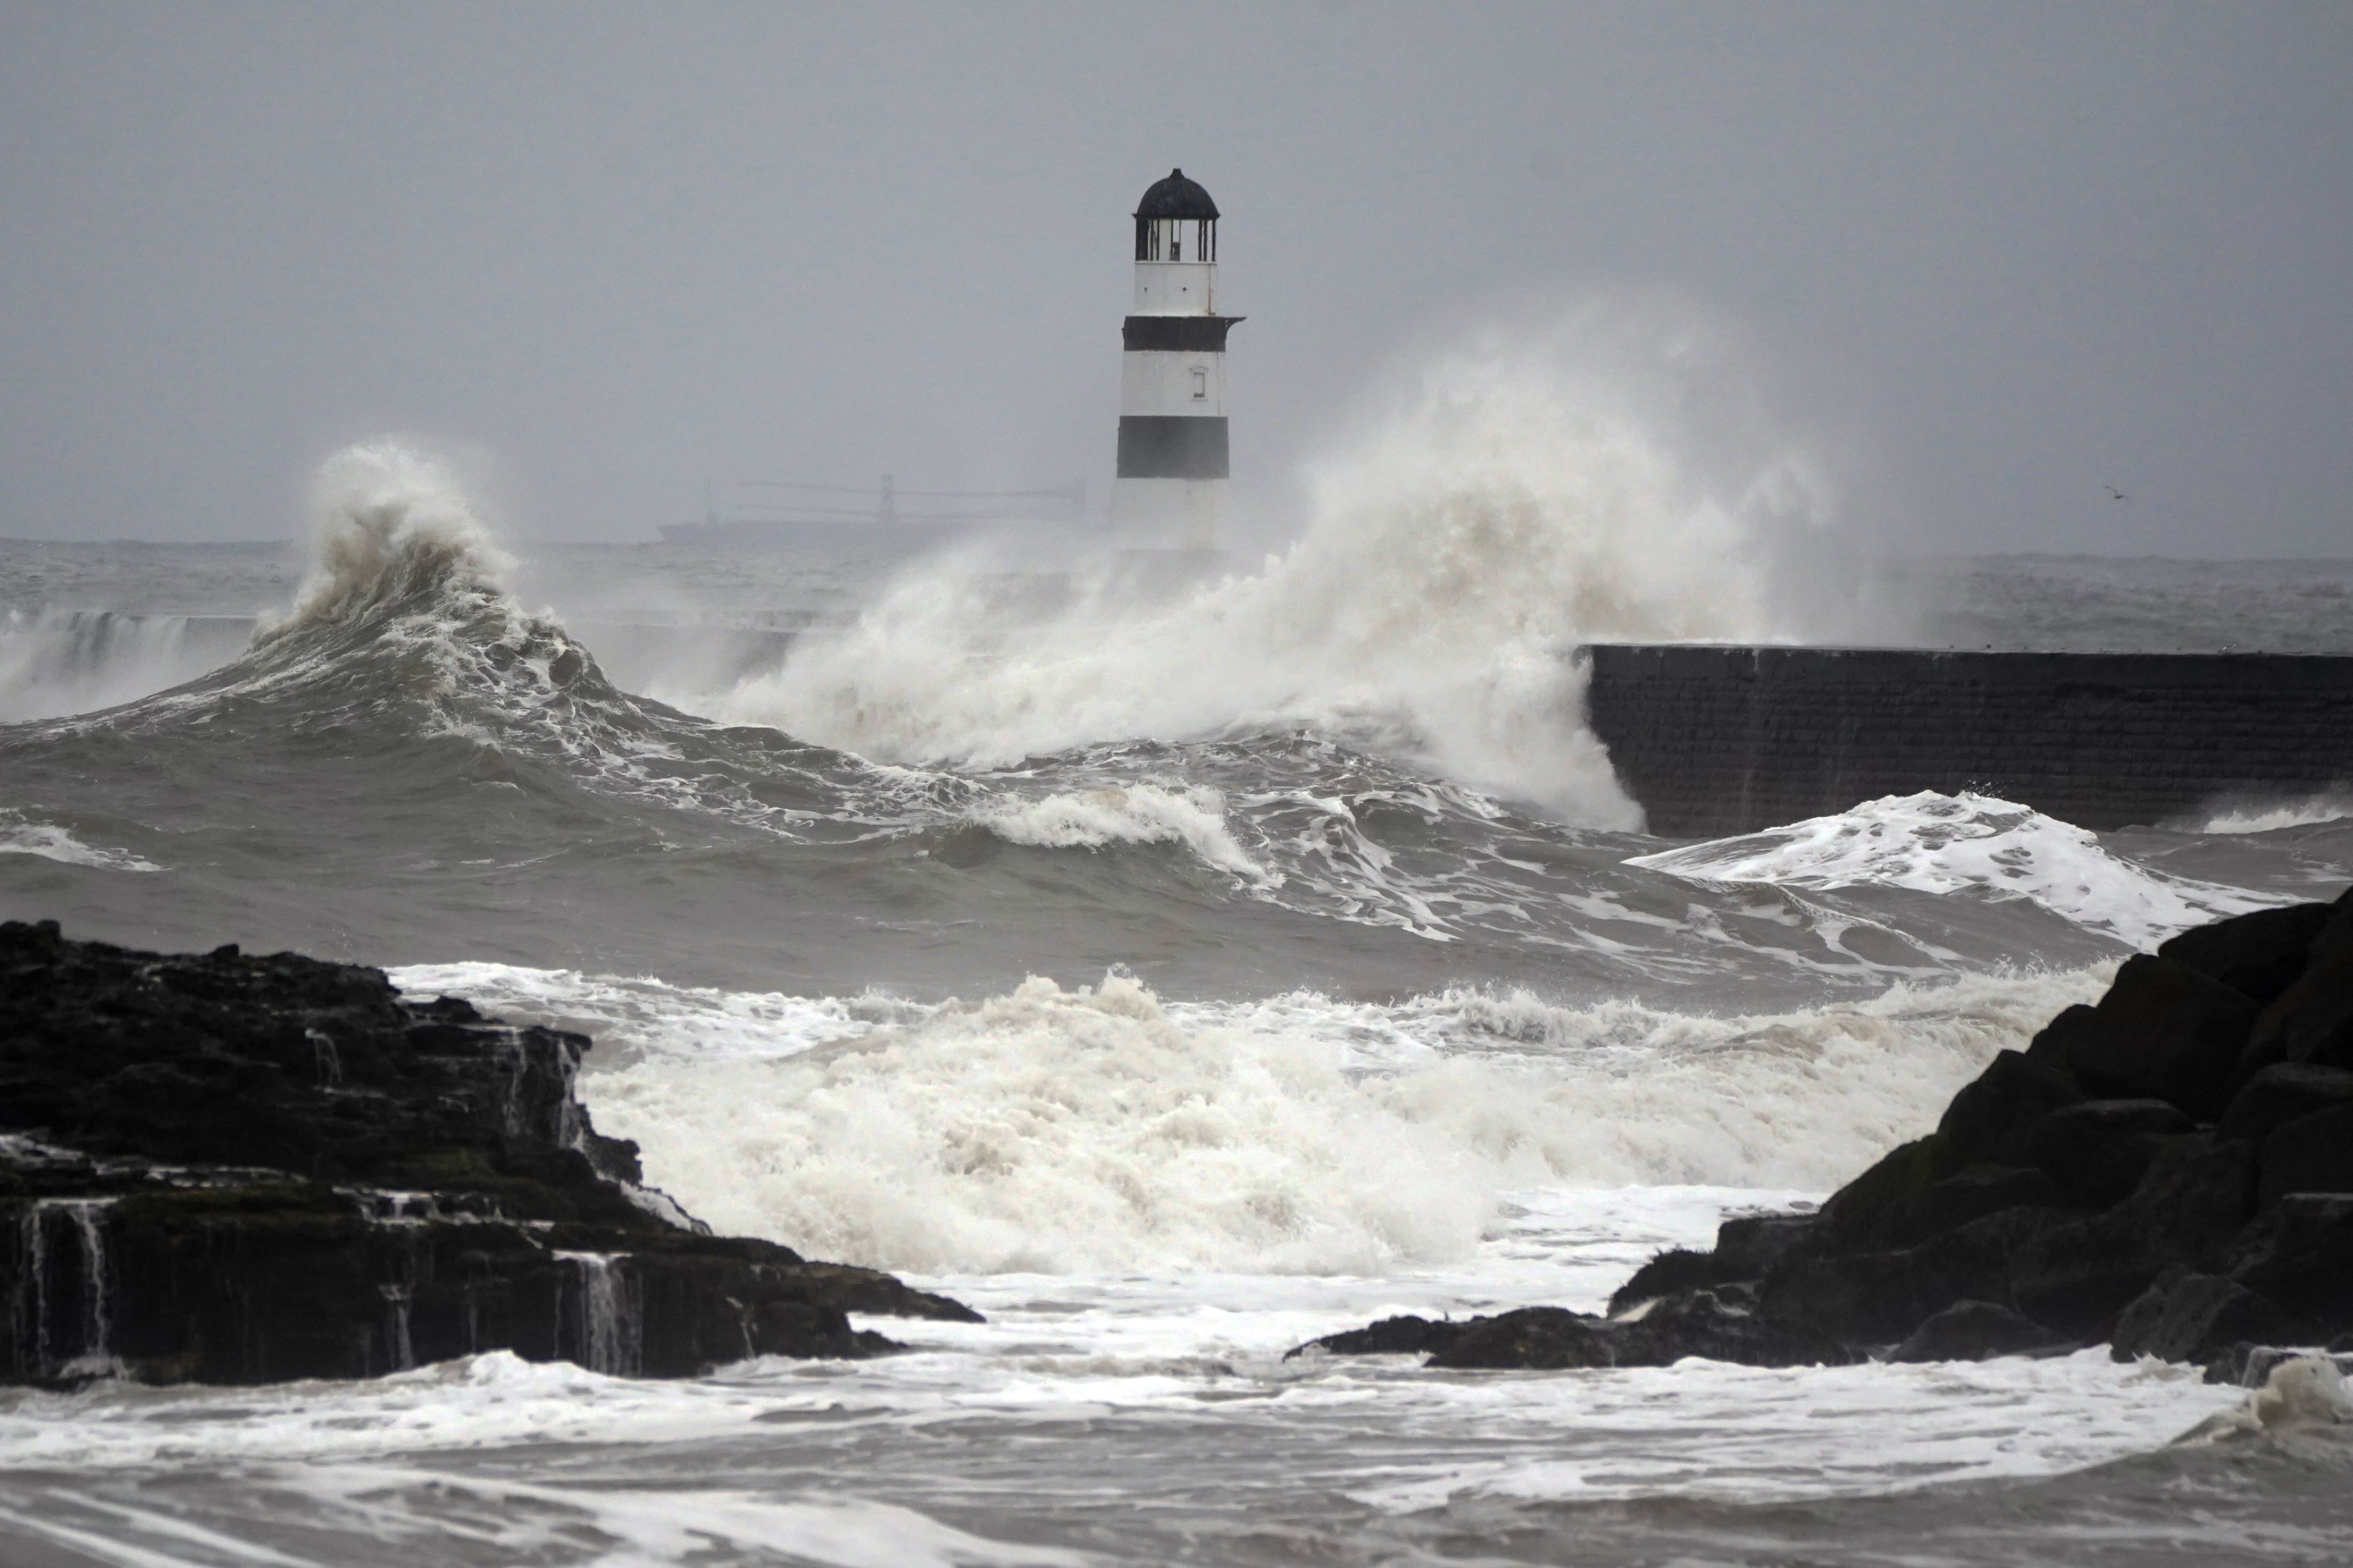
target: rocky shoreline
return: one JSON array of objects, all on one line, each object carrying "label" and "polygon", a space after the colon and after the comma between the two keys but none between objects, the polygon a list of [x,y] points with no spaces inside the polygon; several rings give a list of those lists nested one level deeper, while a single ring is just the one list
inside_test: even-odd
[{"label": "rocky shoreline", "polygon": [[1692,1355],[1764,1366],[2063,1353],[2105,1342],[2116,1357],[2201,1363],[2213,1381],[2258,1383],[2288,1346],[2353,1352],[2353,889],[2335,901],[2267,910],[2194,929],[2126,962],[2098,1005],[2067,1008],[2022,1051],[2005,1051],[1953,1099],[1934,1132],[1897,1148],[1810,1212],[1728,1218],[1710,1251],[1668,1250],[1645,1264],[1599,1315],[1540,1307],[1456,1321],[1398,1317],[1297,1347],[1295,1355],[1423,1352],[1433,1368],[1656,1367]]},{"label": "rocky shoreline", "polygon": [[[686,1375],[752,1355],[867,1357],[901,1348],[847,1314],[978,1321],[967,1308],[873,1270],[810,1261],[773,1242],[716,1237],[643,1184],[635,1145],[598,1135],[574,1091],[585,1037],[485,1018],[463,1000],[404,998],[380,971],[282,954],[164,955],[69,940],[47,921],[0,923],[0,1381],[57,1386],[100,1376],[222,1384],[364,1377],[491,1349],[632,1375]],[[2116,1355],[2202,1363],[2215,1380],[2258,1382],[2288,1346],[2353,1351],[2353,889],[2337,900],[2262,911],[2193,930],[2126,963],[2097,1005],[2072,1007],[1956,1094],[1935,1131],[1895,1149],[1812,1211],[1727,1218],[1711,1249],[1655,1256],[1596,1315],[1545,1306],[1460,1320],[1397,1317],[1299,1346],[1291,1354],[1422,1353],[1435,1369],[1663,1366],[1690,1355],[1767,1367],[2063,1353],[2105,1342]]]},{"label": "rocky shoreline", "polygon": [[573,1089],[585,1037],[486,1019],[462,1000],[406,1000],[379,971],[288,955],[163,955],[65,939],[55,921],[0,923],[0,1382],[57,1385],[108,1374],[153,1383],[250,1384],[303,1378],[355,1378],[495,1349],[620,1373],[678,1376],[753,1355],[862,1357],[901,1348],[846,1314],[978,1321],[969,1309],[873,1270],[809,1261],[773,1242],[715,1237],[642,1183],[636,1145],[598,1135]]}]

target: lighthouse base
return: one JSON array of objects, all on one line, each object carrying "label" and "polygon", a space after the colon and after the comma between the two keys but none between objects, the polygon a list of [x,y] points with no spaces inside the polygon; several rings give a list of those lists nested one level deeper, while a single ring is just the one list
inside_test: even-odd
[{"label": "lighthouse base", "polygon": [[1124,545],[1164,550],[1216,551],[1221,544],[1226,524],[1228,481],[1222,479],[1122,478],[1115,480],[1111,503],[1111,525]]}]

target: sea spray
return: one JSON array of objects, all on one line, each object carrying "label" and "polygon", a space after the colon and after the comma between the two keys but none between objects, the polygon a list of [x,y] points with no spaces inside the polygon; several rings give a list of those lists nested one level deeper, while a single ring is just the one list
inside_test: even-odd
[{"label": "sea spray", "polygon": [[494,542],[491,531],[447,465],[406,445],[387,441],[348,447],[322,463],[311,487],[313,563],[288,615],[266,620],[255,636],[258,644],[322,624],[351,621],[380,608],[430,608],[434,599],[455,593],[491,602],[505,598],[500,580],[515,563]]},{"label": "sea spray", "polygon": [[249,623],[242,616],[115,613],[111,611],[51,608],[37,611],[12,608],[0,615],[0,724],[95,710],[130,700],[200,675],[232,657],[244,646]]},{"label": "sea spray", "polygon": [[1366,436],[1314,470],[1312,520],[1300,542],[1254,568],[1169,600],[1151,600],[1099,579],[1060,613],[1032,620],[997,614],[967,561],[910,575],[843,637],[806,638],[780,673],[750,679],[709,709],[884,760],[996,768],[1093,742],[1148,735],[1165,740],[1304,725],[1595,826],[1630,826],[1639,817],[1579,718],[1583,673],[1571,652],[1588,638],[1786,638],[1809,628],[1809,600],[1788,591],[1780,555],[1827,512],[1825,483],[1792,452],[1752,435],[1735,444],[1686,425],[1676,388],[1713,369],[1665,328],[1642,344],[1649,386],[1586,312],[1552,332],[1482,334],[1424,363]]}]

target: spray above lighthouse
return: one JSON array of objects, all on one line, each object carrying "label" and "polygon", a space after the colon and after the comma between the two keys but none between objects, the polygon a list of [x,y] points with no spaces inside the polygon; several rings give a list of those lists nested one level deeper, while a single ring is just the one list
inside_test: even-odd
[{"label": "spray above lighthouse", "polygon": [[1124,321],[1121,409],[1112,513],[1114,528],[1135,542],[1163,548],[1213,550],[1222,542],[1229,471],[1224,352],[1227,331],[1241,317],[1219,314],[1217,276],[1219,208],[1205,188],[1176,169],[1145,191],[1134,216],[1134,305]]}]

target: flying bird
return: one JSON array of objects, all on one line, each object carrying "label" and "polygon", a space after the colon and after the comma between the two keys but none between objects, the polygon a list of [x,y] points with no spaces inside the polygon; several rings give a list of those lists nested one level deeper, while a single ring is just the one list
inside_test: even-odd
[{"label": "flying bird", "polygon": [[2107,494],[2110,499],[2116,501],[2128,501],[2130,498],[2113,485],[2105,487]]}]

